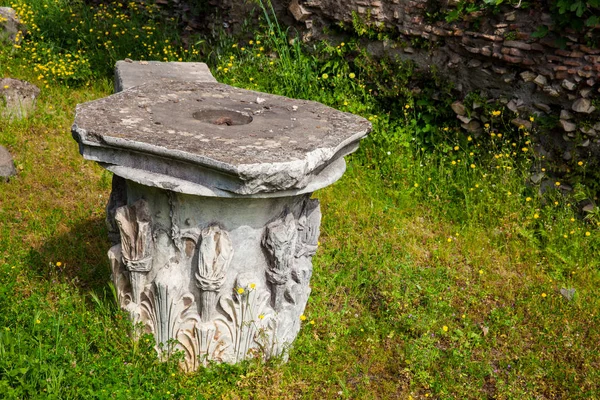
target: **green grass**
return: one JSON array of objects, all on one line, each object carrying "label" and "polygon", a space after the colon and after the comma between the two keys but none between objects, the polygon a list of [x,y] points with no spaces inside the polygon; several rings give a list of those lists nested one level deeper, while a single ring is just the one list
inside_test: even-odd
[{"label": "green grass", "polygon": [[[111,91],[105,65],[85,67],[78,80],[40,77],[26,50],[7,47],[0,49],[0,76],[27,79],[43,87],[36,112],[27,120],[0,124],[0,142],[12,152],[20,174],[0,187],[0,398],[383,398],[596,398],[600,396],[599,233],[595,214],[579,215],[575,202],[589,191],[580,185],[569,198],[556,185],[544,194],[528,180],[529,171],[540,162],[530,151],[533,132],[510,128],[501,115],[491,118],[490,127],[479,137],[469,138],[454,128],[432,101],[404,89],[415,72],[373,63],[354,43],[320,45],[307,54],[298,43],[286,50],[272,23],[240,39],[208,39],[215,47],[206,59],[220,81],[247,88],[318,100],[343,110],[361,114],[373,121],[374,131],[358,153],[348,158],[348,171],[339,182],[314,194],[322,202],[323,222],[306,321],[286,364],[249,362],[236,366],[216,365],[185,376],[177,371],[177,359],[159,363],[148,337],[133,341],[127,316],[118,310],[110,286],[104,208],[110,189],[110,175],[95,164],[83,160],[69,132],[76,104],[108,95]],[[62,33],[35,32],[25,39],[54,48]],[[67,3],[38,0],[27,2],[39,18],[48,18],[42,6]],[[82,48],[89,60],[106,56],[104,45]],[[117,51],[110,60],[127,57],[125,45],[113,38]],[[92,18],[94,10],[73,9],[77,18]],[[560,292],[561,288],[576,288],[575,297],[569,301]],[[131,19],[147,25],[147,14],[134,14]],[[202,48],[188,48],[189,53],[202,55]]]}]

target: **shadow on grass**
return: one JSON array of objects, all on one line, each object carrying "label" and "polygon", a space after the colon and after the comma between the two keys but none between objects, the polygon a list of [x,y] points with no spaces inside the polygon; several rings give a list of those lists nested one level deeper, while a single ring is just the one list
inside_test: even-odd
[{"label": "shadow on grass", "polygon": [[30,249],[27,258],[31,270],[42,278],[51,282],[62,281],[68,281],[83,291],[87,292],[108,289],[108,284],[110,280],[110,273],[107,252],[111,246],[108,240],[104,218],[92,218],[71,225],[71,229],[66,233],[54,236],[43,244],[39,249]]}]

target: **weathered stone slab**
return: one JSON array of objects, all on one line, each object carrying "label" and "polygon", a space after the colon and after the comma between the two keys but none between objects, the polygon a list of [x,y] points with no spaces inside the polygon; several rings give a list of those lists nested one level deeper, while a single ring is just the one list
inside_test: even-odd
[{"label": "weathered stone slab", "polygon": [[4,180],[17,174],[14,164],[13,159],[11,155],[5,147],[0,146],[0,180]]},{"label": "weathered stone slab", "polygon": [[115,69],[115,93],[132,87],[151,82],[158,83],[170,80],[175,80],[187,82],[216,82],[209,69],[205,63],[171,62],[145,61],[117,61]]},{"label": "weathered stone slab", "polygon": [[11,120],[25,118],[35,109],[36,99],[40,92],[38,87],[30,83],[10,78],[0,79],[0,117]]},{"label": "weathered stone slab", "polygon": [[85,158],[99,162],[118,175],[142,184],[159,187],[178,192],[208,196],[236,197],[249,195],[260,197],[283,196],[310,192],[331,184],[343,174],[345,167],[343,156],[356,150],[358,143],[370,130],[370,124],[364,119],[311,101],[299,100],[235,88],[217,83],[199,83],[170,81],[134,87],[106,98],[79,105],[73,128],[73,135],[80,145],[80,151]]}]

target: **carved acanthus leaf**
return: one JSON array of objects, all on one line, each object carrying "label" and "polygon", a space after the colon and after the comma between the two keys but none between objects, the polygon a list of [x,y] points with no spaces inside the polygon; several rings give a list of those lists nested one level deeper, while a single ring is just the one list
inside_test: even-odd
[{"label": "carved acanthus leaf", "polygon": [[[190,293],[179,294],[178,290],[172,290],[165,284],[155,282],[142,294],[141,309],[141,320],[145,323],[148,332],[154,335],[159,353],[162,351],[161,346],[168,345],[171,339],[176,338],[176,334],[180,329],[181,326],[189,323],[189,319],[197,320],[198,318],[188,311],[194,303],[194,296]],[[171,351],[170,347],[167,351]]]},{"label": "carved acanthus leaf", "polygon": [[[220,306],[225,315],[216,319],[217,325],[225,326],[223,340],[231,343],[231,348],[224,356],[228,362],[237,362],[246,358],[251,350],[263,348],[259,340],[264,330],[265,323],[272,318],[272,310],[268,305],[270,296],[267,290],[263,287],[249,285],[244,282],[248,279],[238,277],[236,284],[237,289],[233,292],[232,296],[223,296],[220,300]],[[273,337],[268,337],[267,342],[273,341]],[[245,287],[244,291],[238,290]],[[262,337],[261,341],[266,340]]]},{"label": "carved acanthus leaf", "polygon": [[121,245],[117,244],[110,249],[108,253],[112,276],[112,280],[120,306],[124,309],[128,309],[132,301],[131,288],[130,282],[127,276],[128,274],[122,262]]},{"label": "carved acanthus leaf", "polygon": [[150,260],[152,256],[153,247],[152,230],[152,224],[149,207],[142,198],[132,205],[119,207],[115,212],[115,219],[119,228],[121,236],[121,248],[123,259],[128,270],[132,271],[147,272],[151,266]]},{"label": "carved acanthus leaf", "polygon": [[229,234],[218,226],[214,225],[203,230],[201,234],[201,242],[199,250],[198,265],[196,276],[198,287],[204,291],[218,291],[221,287],[225,279],[225,275],[233,256],[233,246]]},{"label": "carved acanthus leaf", "polygon": [[298,238],[296,250],[296,257],[311,257],[316,253],[320,231],[321,214],[319,201],[315,199],[307,199],[305,203],[298,222]]},{"label": "carved acanthus leaf", "polygon": [[269,267],[267,271],[267,277],[270,282],[277,285],[283,285],[288,281],[294,257],[297,235],[297,231],[296,222],[294,216],[291,212],[287,211],[285,217],[280,218],[268,224],[266,228],[266,233],[263,240],[263,244],[268,256],[269,263]]}]

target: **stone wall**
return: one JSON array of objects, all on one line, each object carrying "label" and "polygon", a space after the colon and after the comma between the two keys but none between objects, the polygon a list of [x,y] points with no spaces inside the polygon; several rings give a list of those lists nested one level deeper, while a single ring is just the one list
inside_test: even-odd
[{"label": "stone wall", "polygon": [[[555,130],[545,140],[547,150],[558,149],[565,160],[570,158],[575,147],[590,157],[590,150],[600,148],[600,126],[599,111],[594,107],[600,97],[600,48],[593,46],[600,32],[600,26],[585,33],[564,30],[557,34],[550,14],[534,8],[524,10],[508,6],[501,8],[497,14],[477,12],[464,16],[458,21],[449,23],[444,20],[432,21],[426,16],[442,6],[451,11],[458,1],[412,0],[273,0],[273,5],[284,24],[293,25],[300,29],[306,42],[342,33],[334,28],[341,25],[351,28],[356,15],[366,26],[386,32],[387,40],[364,40],[363,44],[375,55],[386,54],[404,60],[411,60],[424,69],[434,65],[452,80],[463,95],[474,91],[504,102],[514,114],[518,124],[528,112],[559,117]],[[233,26],[247,17],[250,4],[239,0],[225,0],[217,2]],[[479,129],[476,113],[460,116],[465,128]],[[531,36],[540,26],[548,27],[549,32],[543,39]]]}]

